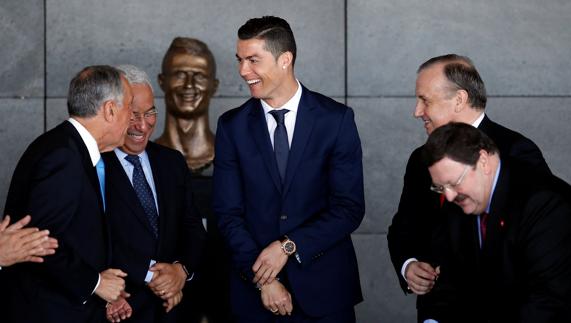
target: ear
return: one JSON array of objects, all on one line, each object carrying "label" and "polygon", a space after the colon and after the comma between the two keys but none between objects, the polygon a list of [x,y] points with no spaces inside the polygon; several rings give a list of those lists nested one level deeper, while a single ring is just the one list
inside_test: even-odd
[{"label": "ear", "polygon": [[484,172],[484,174],[488,175],[491,173],[492,169],[490,162],[490,154],[486,151],[482,149],[479,152],[479,158],[477,163],[481,166]]},{"label": "ear", "polygon": [[116,117],[116,113],[115,109],[117,109],[117,106],[114,100],[108,100],[103,103],[102,112],[104,119],[108,122],[113,122],[113,121]]},{"label": "ear", "polygon": [[456,91],[456,101],[455,112],[461,112],[468,104],[468,94],[466,90],[461,89]]},{"label": "ear", "polygon": [[281,68],[286,69],[290,66],[293,60],[293,54],[289,51],[287,51],[283,53],[278,57],[278,64]]},{"label": "ear", "polygon": [[160,73],[157,77],[158,83],[160,87],[163,91],[164,93],[165,89],[164,88],[165,78],[164,74]]}]

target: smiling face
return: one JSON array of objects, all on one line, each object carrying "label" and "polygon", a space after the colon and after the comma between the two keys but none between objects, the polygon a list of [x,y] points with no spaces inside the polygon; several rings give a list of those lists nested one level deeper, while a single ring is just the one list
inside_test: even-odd
[{"label": "smiling face", "polygon": [[458,104],[458,99],[456,95],[456,91],[452,90],[450,85],[443,72],[444,64],[440,63],[429,67],[423,70],[418,74],[416,84],[416,95],[417,99],[414,114],[415,118],[420,118],[424,123],[427,134],[430,134],[433,130],[454,120],[455,116],[455,109]]},{"label": "smiling face", "polygon": [[461,207],[465,214],[480,214],[486,210],[495,174],[490,166],[487,153],[483,152],[484,156],[482,154],[475,167],[470,167],[459,185],[455,185],[465,169],[466,165],[445,157],[428,168],[434,185],[453,187],[446,189],[443,193],[448,201],[456,204]]},{"label": "smiling face", "polygon": [[112,139],[110,139],[114,142],[110,145],[113,147],[121,146],[124,142],[125,135],[129,126],[129,122],[132,112],[132,105],[134,100],[132,87],[124,76],[122,74],[121,78],[123,90],[123,99],[121,103],[121,107],[116,106],[116,119],[109,132],[112,133]]},{"label": "smiling face", "polygon": [[289,99],[288,76],[291,72],[291,53],[287,52],[282,54],[276,59],[271,52],[265,49],[265,40],[253,38],[245,40],[239,39],[237,43],[237,51],[236,55],[238,63],[239,75],[247,82],[251,95],[255,98],[264,100],[272,106],[272,102],[278,102]]},{"label": "smiling face", "polygon": [[125,153],[137,155],[144,151],[151,135],[154,130],[156,122],[156,114],[152,114],[155,110],[154,104],[154,100],[151,88],[148,84],[135,84],[131,85],[134,98],[132,103],[133,113],[125,138],[125,142],[121,148]]},{"label": "smiling face", "polygon": [[166,59],[163,73],[159,75],[159,83],[162,90],[164,91],[167,111],[177,117],[187,118],[207,113],[210,99],[216,91],[218,84],[218,80],[214,78],[212,68],[209,62],[205,57],[191,54],[181,51],[174,52]]}]

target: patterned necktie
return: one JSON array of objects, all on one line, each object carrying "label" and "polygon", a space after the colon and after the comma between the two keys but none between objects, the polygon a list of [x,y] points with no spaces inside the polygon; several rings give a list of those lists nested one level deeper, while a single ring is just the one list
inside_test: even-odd
[{"label": "patterned necktie", "polygon": [[96,171],[98,176],[100,189],[102,198],[104,212],[105,210],[105,170],[103,158],[100,158],[95,167],[96,167]]},{"label": "patterned necktie", "polygon": [[129,155],[124,158],[134,166],[133,177],[133,187],[153,230],[154,238],[158,237],[158,215],[152,191],[145,177],[141,164],[139,156],[135,155]]},{"label": "patterned necktie", "polygon": [[268,112],[273,116],[277,123],[276,128],[274,132],[274,150],[277,163],[281,179],[283,184],[285,176],[289,152],[289,146],[287,132],[284,122],[285,114],[290,111],[286,109],[280,110],[275,110]]}]

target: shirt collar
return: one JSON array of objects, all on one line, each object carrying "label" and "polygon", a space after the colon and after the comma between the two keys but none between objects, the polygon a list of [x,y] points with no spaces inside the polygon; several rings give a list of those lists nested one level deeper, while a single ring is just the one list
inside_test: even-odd
[{"label": "shirt collar", "polygon": [[479,126],[483,120],[485,116],[485,114],[483,111],[480,115],[472,124],[473,127],[478,128]]},{"label": "shirt collar", "polygon": [[265,114],[267,114],[271,111],[276,110],[287,109],[291,112],[296,113],[298,109],[299,104],[301,97],[302,92],[302,88],[300,83],[296,78],[296,80],[298,87],[293,97],[289,100],[282,106],[278,108],[274,108],[272,107],[263,100],[261,100],[261,103]]},{"label": "shirt collar", "polygon": [[[125,160],[125,157],[130,154],[128,154],[120,149],[121,148],[115,148],[114,151],[119,160],[121,161]],[[138,156],[143,160],[148,160],[146,150],[141,153],[136,155]]]},{"label": "shirt collar", "polygon": [[80,122],[75,119],[71,117],[67,120],[73,125],[78,132],[88,150],[93,167],[97,164],[101,157],[99,150],[98,145],[94,137],[90,133]]}]

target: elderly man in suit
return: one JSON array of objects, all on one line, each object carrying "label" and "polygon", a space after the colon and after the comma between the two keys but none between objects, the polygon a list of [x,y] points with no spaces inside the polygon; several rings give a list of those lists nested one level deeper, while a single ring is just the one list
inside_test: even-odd
[{"label": "elderly man in suit", "polygon": [[117,68],[124,72],[133,89],[133,115],[122,146],[111,152],[103,154],[107,170],[108,210],[109,223],[113,245],[113,265],[128,273],[126,289],[131,296],[114,303],[107,309],[108,319],[114,322],[130,317],[130,322],[176,322],[178,309],[172,310],[182,299],[182,290],[187,281],[192,280],[200,260],[205,234],[200,217],[193,207],[190,174],[184,158],[180,152],[148,141],[156,126],[157,114],[151,85],[146,73],[133,65],[122,65]]},{"label": "elderly man in suit", "polygon": [[294,76],[296,49],[293,33],[288,23],[280,18],[267,16],[249,20],[238,30],[237,55],[239,74],[248,85],[252,98],[241,106],[226,113],[219,118],[215,145],[214,190],[214,211],[218,219],[220,229],[229,246],[234,267],[231,277],[231,297],[233,310],[239,322],[355,322],[354,305],[362,300],[356,257],[350,234],[359,226],[364,214],[364,202],[361,146],[352,110],[346,106],[302,86]]},{"label": "elderly man in suit", "polygon": [[14,171],[6,203],[5,213],[19,219],[32,213],[31,225],[47,229],[59,243],[58,252],[44,259],[42,264],[24,263],[10,267],[8,287],[2,292],[10,295],[8,307],[2,312],[7,314],[9,322],[104,322],[105,302],[116,300],[123,290],[125,273],[116,269],[108,269],[110,264],[110,242],[108,238],[107,219],[104,213],[105,206],[104,185],[104,165],[99,154],[122,144],[130,120],[132,99],[131,87],[118,70],[109,66],[91,66],[85,68],[74,77],[70,84],[68,99],[69,119],[36,139],[26,150]]},{"label": "elderly man in suit", "polygon": [[[429,170],[432,180],[431,190],[444,195],[448,202],[442,210],[444,218],[443,244],[436,244],[436,253],[440,255],[439,261],[441,274],[433,290],[442,288],[447,290],[443,303],[448,305],[442,309],[437,322],[517,322],[524,323],[571,322],[571,186],[552,175],[538,172],[527,164],[503,155],[490,138],[478,129],[462,123],[451,123],[433,131],[423,149],[422,158]],[[466,230],[465,222],[476,224]]]},{"label": "elderly man in suit", "polygon": [[[435,129],[452,121],[466,123],[478,128],[490,136],[496,143],[502,155],[513,157],[549,175],[550,171],[538,147],[529,139],[490,120],[485,113],[487,99],[485,85],[471,60],[467,57],[454,54],[433,57],[419,66],[416,84],[417,101],[414,116],[421,119],[428,135]],[[444,197],[428,189],[431,183],[428,171],[420,159],[422,146],[416,149],[409,158],[404,179],[404,184],[397,212],[394,216],[387,235],[390,255],[401,285],[405,292],[420,295],[417,300],[418,318],[419,322],[430,319],[437,310],[437,304],[431,301],[432,296],[430,292],[438,275],[437,265],[432,258],[430,247],[432,239],[438,239],[436,227],[440,217],[440,210],[444,202]]]}]

